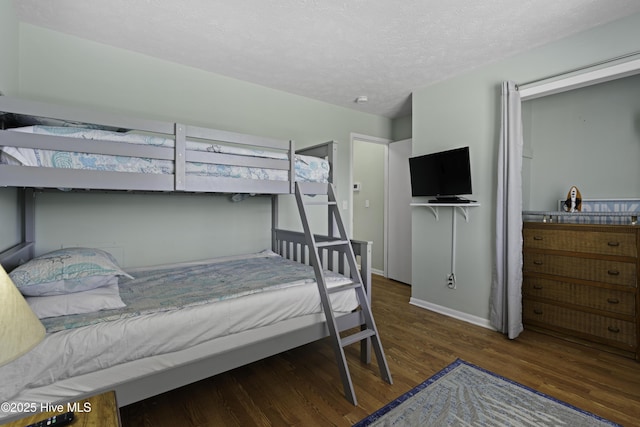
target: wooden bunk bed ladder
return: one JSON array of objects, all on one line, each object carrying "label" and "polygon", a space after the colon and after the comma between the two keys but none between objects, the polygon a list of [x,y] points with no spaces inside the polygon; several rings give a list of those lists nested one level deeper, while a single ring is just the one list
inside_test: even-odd
[{"label": "wooden bunk bed ladder", "polygon": [[[304,196],[316,194],[304,191],[304,183],[296,183],[295,195],[309,251],[310,262],[314,270],[324,312],[331,339],[333,344],[346,398],[354,405],[358,405],[343,347],[348,345],[365,341],[372,344],[380,370],[381,377],[391,385],[392,379],[371,309],[369,296],[365,293],[365,288],[357,264],[356,259],[340,215],[339,209],[332,184],[327,184],[327,200],[322,202],[305,200]],[[333,311],[329,294],[353,288],[357,295],[362,313],[363,323],[360,331],[347,336],[341,336],[341,331]],[[342,285],[327,288],[322,261],[319,250],[323,248],[335,248],[346,255],[349,270],[350,282]],[[329,229],[330,237],[320,238],[311,232],[307,215],[305,205],[327,205],[329,210]],[[339,236],[333,237],[333,220]]]}]

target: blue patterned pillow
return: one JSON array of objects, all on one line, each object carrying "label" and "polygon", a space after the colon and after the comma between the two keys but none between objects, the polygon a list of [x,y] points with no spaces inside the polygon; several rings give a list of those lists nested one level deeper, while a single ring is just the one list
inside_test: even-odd
[{"label": "blue patterned pillow", "polygon": [[104,250],[85,248],[68,248],[54,251],[35,258],[13,270],[9,275],[22,294],[28,296],[43,296],[60,295],[88,290],[108,285],[113,277],[123,276],[131,278],[128,274],[121,270],[113,256]]}]

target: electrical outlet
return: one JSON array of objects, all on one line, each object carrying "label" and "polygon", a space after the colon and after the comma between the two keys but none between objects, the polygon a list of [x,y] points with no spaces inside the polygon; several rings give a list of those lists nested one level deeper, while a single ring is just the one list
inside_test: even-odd
[{"label": "electrical outlet", "polygon": [[456,289],[456,284],[455,277],[453,273],[451,273],[447,275],[446,279],[447,283],[447,287],[451,289]]}]

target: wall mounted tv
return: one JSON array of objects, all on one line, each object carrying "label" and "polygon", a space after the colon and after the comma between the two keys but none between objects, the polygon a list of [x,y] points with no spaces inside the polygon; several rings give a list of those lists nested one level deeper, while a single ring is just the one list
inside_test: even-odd
[{"label": "wall mounted tv", "polygon": [[433,153],[415,157],[409,159],[410,172],[412,192],[412,196],[417,197],[421,196],[434,197],[429,202],[452,203],[461,203],[470,202],[470,200],[460,196],[472,194],[472,186],[470,166],[469,146],[455,149]]}]

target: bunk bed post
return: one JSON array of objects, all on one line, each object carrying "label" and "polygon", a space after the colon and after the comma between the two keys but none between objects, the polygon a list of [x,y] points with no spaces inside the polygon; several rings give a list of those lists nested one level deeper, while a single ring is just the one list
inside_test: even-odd
[{"label": "bunk bed post", "polygon": [[[23,219],[22,228],[22,241],[26,243],[35,243],[35,194],[32,188],[25,188],[18,194],[21,199],[21,206]],[[29,251],[30,258],[34,258],[34,249],[32,245]]]},{"label": "bunk bed post", "polygon": [[325,144],[327,144],[327,160],[331,166],[329,173],[329,180],[331,183],[335,183],[335,172],[337,169],[337,141],[329,141]]},{"label": "bunk bed post", "polygon": [[[372,292],[371,273],[371,260],[372,242],[368,241],[356,241],[352,240],[352,246],[356,249],[354,252],[356,256],[360,256],[361,277],[362,277],[363,284],[366,290],[366,295],[370,305],[372,301],[371,296]],[[371,364],[371,342],[370,338],[365,340],[361,341],[361,349],[360,353],[362,363]]]},{"label": "bunk bed post", "polygon": [[272,251],[277,252],[275,253],[280,253],[277,246],[277,231],[279,223],[278,220],[278,195],[273,194],[275,195],[271,195],[271,204],[272,212],[271,216],[272,222],[272,240],[271,247]]},{"label": "bunk bed post", "polygon": [[[338,187],[335,183],[336,173],[335,173],[337,166],[336,164],[337,160],[337,144],[335,141],[327,142],[327,160],[331,166],[329,173],[329,182],[333,184],[336,189]],[[328,232],[331,237],[335,236],[337,232],[337,227],[334,218],[333,213],[329,211],[328,224]]]},{"label": "bunk bed post", "polygon": [[174,127],[175,144],[174,169],[175,178],[174,187],[176,191],[184,191],[186,188],[186,126],[176,123],[175,122]]},{"label": "bunk bed post", "polygon": [[22,220],[21,229],[21,244],[24,245],[27,251],[27,255],[28,259],[32,259],[34,256],[35,228],[35,203],[34,199],[35,195],[32,188],[24,188],[18,191],[18,202],[21,212]]},{"label": "bunk bed post", "polygon": [[35,257],[35,195],[33,189],[29,188],[17,189],[17,195],[16,200],[20,211],[21,221],[21,230],[20,242],[4,251],[0,251],[0,264],[8,271],[29,260]]},{"label": "bunk bed post", "polygon": [[295,192],[295,182],[296,180],[295,161],[296,154],[295,149],[295,144],[293,140],[289,140],[289,185],[289,193],[292,194]]},{"label": "bunk bed post", "polygon": [[[335,172],[337,167],[336,163],[337,157],[337,143],[334,141],[329,141],[325,143],[326,147],[326,158],[330,165],[328,181],[336,187],[335,180],[336,176]],[[339,232],[337,226],[335,216],[335,212],[333,209],[329,209],[327,219],[327,235],[332,238],[338,235]],[[334,256],[334,250],[328,250],[328,268],[333,270]],[[345,257],[339,255],[337,260],[338,262],[338,270],[340,273],[344,273],[344,267]],[[339,206],[336,206],[336,210],[339,210]]]}]

